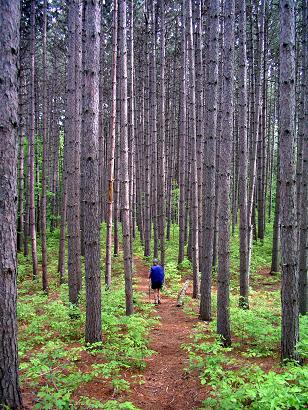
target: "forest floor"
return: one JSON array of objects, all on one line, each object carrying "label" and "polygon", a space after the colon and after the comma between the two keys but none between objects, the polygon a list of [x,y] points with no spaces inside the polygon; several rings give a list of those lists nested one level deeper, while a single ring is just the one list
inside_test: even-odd
[{"label": "forest floor", "polygon": [[[188,343],[193,327],[198,322],[198,318],[186,315],[181,308],[176,306],[176,300],[170,297],[162,296],[162,303],[157,306],[153,305],[153,309],[160,317],[160,321],[152,330],[150,337],[150,348],[156,352],[153,356],[146,359],[147,365],[143,373],[144,384],[137,386],[135,385],[127,395],[126,399],[132,402],[137,406],[144,410],[151,410],[155,409],[160,410],[175,409],[180,410],[195,409],[199,408],[205,398],[206,388],[201,386],[199,377],[197,372],[189,373],[184,370],[188,365],[188,354],[180,347],[184,343]],[[137,289],[146,295],[148,291],[148,269],[140,259],[135,260],[137,276]],[[153,292],[151,292],[151,299],[150,303],[153,303]]]},{"label": "forest floor", "polygon": [[[177,261],[176,237],[169,244],[165,269],[166,285],[162,292],[162,305],[154,305],[153,291],[149,300],[148,260],[143,259],[143,248],[137,242],[134,254],[134,296],[135,314],[129,317],[125,313],[125,298],[122,255],[113,258],[113,285],[111,290],[102,288],[102,311],[103,343],[98,346],[86,346],[84,339],[85,307],[85,290],[83,286],[78,308],[72,312],[68,300],[68,284],[58,285],[57,270],[58,236],[49,237],[49,253],[50,291],[48,295],[42,293],[40,281],[33,281],[31,259],[19,254],[19,276],[18,307],[20,374],[25,410],[88,410],[92,409],[117,410],[185,410],[233,408],[254,408],[258,410],[307,408],[307,367],[292,365],[282,367],[280,361],[280,274],[271,275],[269,270],[271,250],[271,241],[255,244],[254,249],[250,296],[250,310],[243,310],[238,307],[238,235],[231,242],[230,314],[232,333],[232,348],[224,349],[216,332],[216,310],[217,304],[216,269],[213,273],[212,304],[213,322],[203,322],[198,319],[198,301],[192,298],[192,283],[187,290],[183,307],[176,307],[177,293],[187,279],[191,279],[191,265],[186,259],[179,268]],[[303,359],[307,362],[308,319],[304,316],[301,320],[301,342],[299,346]]]},{"label": "forest floor", "polygon": [[[129,382],[131,387],[129,391],[116,394],[116,398],[119,402],[128,401],[143,410],[190,410],[199,409],[206,395],[206,387],[201,385],[199,376],[197,371],[191,372],[184,371],[188,366],[188,356],[186,351],[181,348],[182,344],[190,342],[190,338],[194,325],[198,322],[197,318],[184,313],[182,308],[176,306],[176,299],[162,294],[160,305],[154,305],[154,299],[153,290],[149,301],[148,287],[149,283],[148,277],[149,269],[141,259],[137,257],[134,259],[136,272],[135,276],[136,290],[141,293],[143,302],[153,305],[153,316],[160,318],[151,330],[149,338],[149,348],[154,351],[153,355],[145,359],[146,367],[140,371],[129,370],[122,373],[122,377]],[[84,393],[103,402],[110,399],[111,390],[99,389],[97,383],[93,382],[88,384]]]}]

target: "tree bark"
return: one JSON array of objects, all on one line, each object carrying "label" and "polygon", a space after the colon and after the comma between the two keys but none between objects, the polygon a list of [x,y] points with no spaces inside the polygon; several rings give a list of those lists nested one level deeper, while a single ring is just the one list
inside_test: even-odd
[{"label": "tree bark", "polygon": [[165,0],[161,0],[160,3],[160,103],[159,107],[160,113],[160,117],[158,147],[158,217],[159,229],[160,251],[160,263],[163,267],[165,263],[165,219],[166,215],[165,208],[165,153],[166,115],[166,99],[165,76],[165,52],[166,54],[165,45]]},{"label": "tree bark", "polygon": [[219,206],[218,215],[219,221],[218,240],[218,244],[217,309],[217,333],[221,335],[222,343],[226,346],[231,345],[231,336],[229,310],[230,259],[230,174],[231,174],[233,118],[233,87],[234,65],[234,0],[224,2],[224,37],[223,60],[223,68],[224,84],[222,108],[223,114],[223,125],[222,129],[220,150],[219,189]]},{"label": "tree bark", "polygon": [[35,0],[32,0],[31,5],[31,20],[30,25],[31,29],[30,50],[31,65],[30,90],[30,117],[29,122],[30,124],[29,143],[29,202],[30,230],[32,249],[32,261],[33,279],[37,279],[38,269],[37,251],[35,209],[35,171],[34,167],[35,153],[35,94],[34,90],[35,82]]},{"label": "tree bark", "polygon": [[248,194],[247,190],[248,184],[248,152],[247,129],[247,64],[246,41],[246,0],[238,0],[239,34],[239,111],[238,115],[239,129],[239,196],[240,218],[240,296],[239,305],[243,308],[249,308],[249,277],[248,254],[249,228],[248,227]]},{"label": "tree bark", "polygon": [[295,14],[294,9],[295,5],[293,0],[280,0],[280,91],[279,98],[280,120],[280,191],[281,199],[280,203],[281,211],[280,229],[281,233],[282,277],[282,287],[281,291],[282,309],[282,326],[281,355],[282,359],[288,359],[298,360],[298,355],[296,348],[299,335],[299,326],[298,315],[299,311],[298,298],[298,270],[297,245],[296,206],[296,182],[294,148],[295,138],[294,139],[295,117]]},{"label": "tree bark", "polygon": [[105,283],[108,288],[111,286],[111,275],[112,231],[113,209],[114,174],[115,164],[115,150],[116,128],[116,104],[117,88],[116,84],[117,72],[117,46],[118,48],[117,39],[118,29],[117,25],[118,19],[118,0],[113,0],[113,43],[112,66],[112,99],[110,125],[110,134],[109,143],[110,149],[108,167],[108,173],[109,177],[108,186],[107,218],[106,247],[106,260]]},{"label": "tree bark", "polygon": [[42,170],[42,183],[41,206],[41,230],[42,252],[42,288],[44,292],[48,293],[48,280],[47,257],[47,239],[46,235],[47,223],[47,183],[46,179],[47,167],[47,102],[47,58],[46,54],[47,42],[47,0],[44,0],[43,11],[43,63],[42,67],[43,69],[43,120],[43,147]]},{"label": "tree bark", "polygon": [[122,220],[123,242],[124,263],[125,283],[126,307],[126,314],[129,315],[133,314],[134,310],[133,305],[133,298],[131,262],[132,255],[131,254],[130,222],[129,191],[129,169],[128,146],[128,109],[127,100],[128,96],[127,89],[127,36],[126,5],[126,0],[120,0],[119,6],[121,41],[121,157],[122,173],[121,177],[123,198],[122,199]]},{"label": "tree bark", "polygon": [[302,7],[302,17],[303,37],[302,41],[303,47],[303,61],[302,88],[303,110],[303,117],[302,122],[303,130],[302,151],[303,155],[302,176],[302,188],[301,203],[298,204],[301,208],[300,230],[299,243],[299,309],[302,316],[308,312],[308,261],[308,80],[308,53],[307,49],[308,45],[308,30],[307,26],[308,20],[308,4],[307,0],[303,0]]},{"label": "tree bark", "polygon": [[81,114],[81,60],[82,4],[81,0],[69,0],[69,6],[68,25],[69,29],[68,50],[67,87],[66,123],[67,143],[67,149],[68,151],[66,168],[67,176],[67,215],[68,237],[68,269],[69,299],[72,304],[77,304],[79,295],[81,288],[81,272],[80,249],[80,142],[81,124],[80,120]]},{"label": "tree bark", "polygon": [[182,36],[181,45],[182,49],[181,64],[181,96],[180,100],[179,143],[179,188],[180,192],[179,203],[179,244],[178,263],[180,264],[184,259],[185,235],[186,213],[185,211],[186,207],[186,188],[185,184],[186,178],[186,128],[186,102],[187,98],[186,85],[186,23],[185,0],[182,0]]},{"label": "tree bark", "polygon": [[86,343],[93,343],[100,342],[102,338],[101,309],[100,253],[100,207],[98,194],[99,182],[99,171],[98,167],[99,161],[98,155],[99,141],[98,131],[99,127],[99,87],[100,33],[100,18],[101,14],[100,9],[99,0],[85,0],[84,4],[85,6],[85,32],[84,85],[83,130],[85,137],[83,142],[85,156],[84,160],[85,164],[84,186],[86,194],[84,200],[84,236],[85,258],[86,294],[86,312],[85,339]]},{"label": "tree bark", "polygon": [[0,407],[4,406],[13,409],[23,409],[21,393],[19,387],[18,366],[16,305],[17,293],[16,277],[17,273],[17,261],[16,257],[17,247],[16,225],[17,209],[17,148],[18,126],[18,69],[19,47],[20,2],[15,0],[0,2],[0,93],[1,97],[0,108],[1,125],[0,130],[0,190],[1,194],[0,207],[0,322]]},{"label": "tree bark", "polygon": [[216,139],[218,103],[218,55],[219,23],[219,0],[211,0],[209,8],[209,14],[210,18],[209,27],[209,49],[208,76],[208,84],[206,90],[207,122],[207,127],[205,130],[205,141],[206,139],[204,158],[204,179],[203,220],[203,243],[201,287],[200,314],[200,318],[207,321],[211,320],[211,295],[213,255],[214,236],[215,220],[215,196],[216,162]]}]

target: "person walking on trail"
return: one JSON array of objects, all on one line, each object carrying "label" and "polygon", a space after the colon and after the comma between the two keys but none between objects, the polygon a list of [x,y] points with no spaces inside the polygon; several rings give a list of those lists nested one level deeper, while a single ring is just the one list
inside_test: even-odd
[{"label": "person walking on trail", "polygon": [[150,270],[149,278],[151,282],[151,286],[154,292],[154,302],[155,304],[159,304],[161,303],[160,296],[160,289],[162,288],[164,281],[164,268],[160,265],[158,263],[158,259],[155,258],[153,261],[153,265]]}]

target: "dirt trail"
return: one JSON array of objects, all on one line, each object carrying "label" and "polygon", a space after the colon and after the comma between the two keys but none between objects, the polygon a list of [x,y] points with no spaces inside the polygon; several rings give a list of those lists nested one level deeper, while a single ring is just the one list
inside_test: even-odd
[{"label": "dirt trail", "polygon": [[[157,306],[153,306],[153,312],[161,317],[160,323],[152,330],[150,338],[150,348],[158,352],[146,360],[147,366],[143,373],[143,379],[145,383],[140,385],[132,385],[131,391],[125,395],[125,399],[130,401],[143,410],[187,410],[198,409],[201,405],[206,395],[205,388],[200,385],[198,375],[193,373],[187,373],[183,370],[188,364],[187,352],[180,348],[182,343],[189,342],[189,336],[197,319],[186,315],[181,308],[177,307],[175,299],[169,298],[162,296],[162,304]],[[145,297],[147,297],[148,287],[148,269],[141,260],[135,259],[137,282],[138,290],[145,293]],[[153,296],[151,302],[153,304]]]}]

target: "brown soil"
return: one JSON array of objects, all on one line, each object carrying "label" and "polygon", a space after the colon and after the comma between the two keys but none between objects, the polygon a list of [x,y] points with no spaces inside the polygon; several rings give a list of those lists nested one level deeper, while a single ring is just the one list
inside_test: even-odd
[{"label": "brown soil", "polygon": [[280,289],[280,280],[278,280],[277,276],[273,275],[268,267],[261,268],[263,269],[258,270],[254,276],[254,282],[252,283],[252,287],[256,290],[260,290],[270,292],[272,292]]}]

